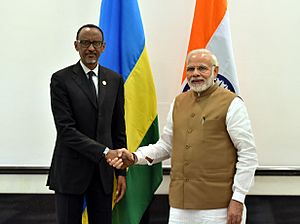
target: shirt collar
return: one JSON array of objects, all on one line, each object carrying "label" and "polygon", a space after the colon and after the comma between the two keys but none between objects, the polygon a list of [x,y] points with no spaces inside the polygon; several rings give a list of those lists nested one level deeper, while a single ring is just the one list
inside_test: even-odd
[{"label": "shirt collar", "polygon": [[93,71],[96,75],[97,78],[98,76],[98,72],[99,64],[97,64],[97,66],[92,70],[87,67],[83,64],[81,60],[80,59],[80,63],[86,75],[87,75],[88,72]]}]

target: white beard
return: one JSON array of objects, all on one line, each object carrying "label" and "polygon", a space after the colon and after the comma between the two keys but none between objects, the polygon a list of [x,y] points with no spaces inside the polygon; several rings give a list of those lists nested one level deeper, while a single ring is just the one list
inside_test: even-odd
[{"label": "white beard", "polygon": [[214,84],[214,80],[213,71],[212,71],[210,76],[206,79],[204,79],[204,83],[200,84],[196,84],[192,82],[192,81],[200,79],[203,80],[203,78],[193,77],[189,80],[188,79],[188,83],[190,87],[190,89],[196,92],[200,92],[200,93],[206,90]]}]

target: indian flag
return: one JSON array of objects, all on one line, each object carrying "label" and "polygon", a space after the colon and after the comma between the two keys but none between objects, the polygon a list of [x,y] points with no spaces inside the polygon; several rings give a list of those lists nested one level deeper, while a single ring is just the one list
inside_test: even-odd
[{"label": "indian flag", "polygon": [[[104,33],[104,39],[106,43],[106,48],[100,58],[100,64],[113,70],[119,73],[123,76],[125,83],[125,114],[127,138],[128,150],[133,152],[140,146],[148,145],[157,141],[159,137],[156,98],[156,94],[151,70],[145,44],[145,39],[142,21],[137,0],[102,0],[100,16],[100,27]],[[113,224],[138,224],[145,211],[149,205],[155,192],[162,180],[162,168],[160,163],[153,166],[134,166],[129,168],[127,174],[127,190],[124,197],[113,209]]]},{"label": "indian flag", "polygon": [[[188,52],[195,49],[201,48],[205,48],[211,51],[218,59],[220,68],[217,78],[219,85],[232,91],[239,94],[239,87],[233,54],[228,12],[227,7],[227,0],[196,0],[194,15],[188,48]],[[186,75],[186,71],[184,70],[182,78],[182,90],[185,91],[189,88],[187,82]]]}]

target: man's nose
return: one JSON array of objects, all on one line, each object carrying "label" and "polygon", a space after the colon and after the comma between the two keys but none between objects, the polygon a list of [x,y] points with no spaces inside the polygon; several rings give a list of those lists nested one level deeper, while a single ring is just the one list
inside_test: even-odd
[{"label": "man's nose", "polygon": [[90,45],[89,44],[88,50],[93,51],[95,50],[95,48],[91,42]]},{"label": "man's nose", "polygon": [[195,68],[193,71],[192,75],[195,76],[200,76],[200,72],[198,68]]}]

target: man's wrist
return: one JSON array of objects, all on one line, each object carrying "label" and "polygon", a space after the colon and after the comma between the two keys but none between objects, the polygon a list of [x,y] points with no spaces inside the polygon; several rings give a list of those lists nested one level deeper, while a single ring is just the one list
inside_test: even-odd
[{"label": "man's wrist", "polygon": [[136,164],[138,161],[137,155],[134,153],[132,153],[133,157],[133,164]]}]

